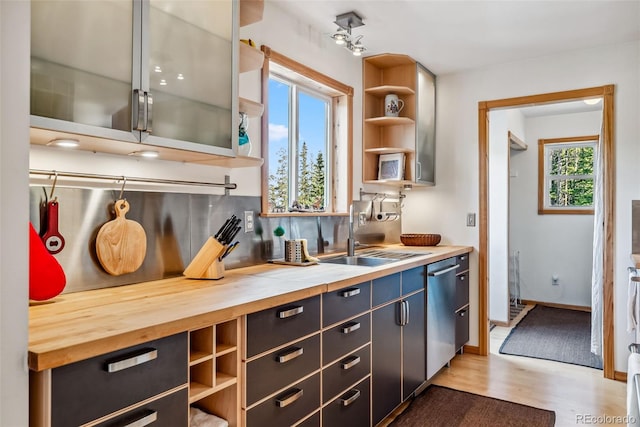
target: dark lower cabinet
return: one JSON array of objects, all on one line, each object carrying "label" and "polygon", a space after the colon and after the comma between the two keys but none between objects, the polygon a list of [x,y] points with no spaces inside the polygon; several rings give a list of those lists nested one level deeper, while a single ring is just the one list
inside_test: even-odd
[{"label": "dark lower cabinet", "polygon": [[369,403],[370,378],[368,377],[346,392],[327,404],[323,409],[323,427],[338,427],[342,426],[349,427],[367,427],[371,426]]},{"label": "dark lower cabinet", "polygon": [[114,418],[96,425],[96,427],[108,427],[141,426],[152,425],[155,427],[172,427],[187,426],[189,414],[188,397],[188,389],[185,388],[178,391]]},{"label": "dark lower cabinet", "polygon": [[401,378],[402,374],[401,327],[399,323],[400,303],[396,302],[372,311],[372,406],[373,426],[378,423],[397,406],[401,403]]},{"label": "dark lower cabinet", "polygon": [[457,352],[469,341],[469,307],[456,312],[456,319],[455,346]]},{"label": "dark lower cabinet", "polygon": [[247,411],[246,425],[249,427],[258,426],[281,427],[287,427],[292,425],[309,414],[321,405],[320,394],[320,374],[318,373],[310,377],[293,385],[282,392],[268,399]]},{"label": "dark lower cabinet", "polygon": [[406,316],[405,323],[402,328],[403,344],[403,400],[407,399],[426,379],[426,349],[425,338],[426,340],[425,292],[422,291],[406,298]]}]

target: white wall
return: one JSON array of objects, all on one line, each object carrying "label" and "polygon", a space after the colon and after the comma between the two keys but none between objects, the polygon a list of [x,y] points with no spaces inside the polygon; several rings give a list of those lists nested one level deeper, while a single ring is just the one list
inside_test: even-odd
[{"label": "white wall", "polygon": [[489,203],[491,215],[489,219],[489,281],[489,320],[505,323],[509,321],[508,252],[509,234],[508,236],[509,208],[509,144],[507,134],[509,128],[507,110],[490,111],[489,118],[489,182],[490,188]]},{"label": "white wall", "polygon": [[28,426],[28,383],[27,364],[28,312],[28,166],[29,56],[30,41],[29,25],[22,25],[29,20],[30,2],[2,1],[0,5],[0,198],[3,208],[0,212],[0,425],[10,427]]},{"label": "white wall", "polygon": [[[631,338],[626,332],[625,312],[627,289],[626,283],[631,247],[631,200],[640,198],[639,174],[640,152],[639,106],[640,98],[640,41],[628,43],[574,51],[561,54],[502,64],[438,77],[437,118],[437,186],[421,191],[414,191],[407,197],[403,231],[441,233],[445,242],[478,246],[478,228],[464,227],[466,212],[478,212],[478,102],[483,101],[611,84],[615,84],[615,128],[616,186],[614,291],[615,315],[615,370],[626,371],[627,346]],[[471,257],[471,345],[477,344],[478,295],[477,290],[477,254]]]},{"label": "white wall", "polygon": [[[525,122],[525,137],[530,149],[526,151],[514,152],[511,161],[511,169],[518,174],[511,178],[511,227],[510,240],[511,250],[520,252],[521,299],[584,306],[591,306],[591,278],[593,239],[593,215],[538,215],[538,164],[537,143],[539,139],[591,135],[599,135],[602,113],[597,111],[571,114],[527,118]],[[555,286],[550,283],[553,275],[559,275],[559,285]]]}]

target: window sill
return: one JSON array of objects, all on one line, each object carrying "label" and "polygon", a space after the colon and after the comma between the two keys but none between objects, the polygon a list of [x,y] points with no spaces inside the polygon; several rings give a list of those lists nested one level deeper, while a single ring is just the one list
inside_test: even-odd
[{"label": "window sill", "polygon": [[594,209],[572,209],[539,209],[538,212],[539,215],[557,214],[562,215],[594,215]]},{"label": "window sill", "polygon": [[264,212],[259,215],[261,217],[314,217],[318,216],[327,217],[343,217],[350,215],[346,212],[294,212],[272,213],[264,213]]}]

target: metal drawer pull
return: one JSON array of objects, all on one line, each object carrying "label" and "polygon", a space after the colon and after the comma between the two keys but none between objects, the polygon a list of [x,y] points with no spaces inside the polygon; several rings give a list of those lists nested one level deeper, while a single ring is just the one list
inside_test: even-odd
[{"label": "metal drawer pull", "polygon": [[107,364],[107,371],[110,373],[116,372],[136,366],[150,361],[156,359],[158,355],[158,351],[155,349],[143,349],[144,352],[131,357],[124,359],[114,361]]},{"label": "metal drawer pull", "polygon": [[459,280],[464,281],[465,279],[465,275],[461,275],[460,277],[459,275]]},{"label": "metal drawer pull", "polygon": [[280,354],[277,355],[277,359],[278,363],[285,363],[298,357],[302,355],[304,352],[303,348],[299,348],[297,347],[292,350],[288,352]]},{"label": "metal drawer pull", "polygon": [[358,295],[361,292],[359,288],[353,288],[351,289],[350,289],[343,291],[340,292],[340,296],[346,298]]},{"label": "metal drawer pull", "polygon": [[138,89],[134,89],[132,97],[132,130],[143,131],[145,125],[144,121],[145,99],[144,92]]},{"label": "metal drawer pull", "polygon": [[464,261],[467,257],[463,255],[464,256],[459,256],[459,260],[462,261]]},{"label": "metal drawer pull", "polygon": [[142,427],[147,426],[157,421],[157,411],[155,411],[131,423],[127,424],[122,427]]},{"label": "metal drawer pull", "polygon": [[431,277],[437,276],[448,273],[449,272],[455,270],[461,266],[458,264],[455,265],[441,270],[439,270],[434,272],[430,272],[429,271],[428,276],[433,276]]},{"label": "metal drawer pull", "polygon": [[343,370],[347,370],[360,363],[361,359],[359,356],[353,356],[350,361],[341,363],[341,366]]},{"label": "metal drawer pull", "polygon": [[361,393],[358,389],[354,389],[352,391],[351,389],[352,396],[346,399],[340,398],[339,400],[342,406],[346,407],[353,403],[360,397]]},{"label": "metal drawer pull", "polygon": [[292,317],[297,315],[303,313],[304,309],[304,307],[303,306],[299,306],[291,309],[280,311],[278,313],[278,317],[281,319]]},{"label": "metal drawer pull", "polygon": [[303,389],[293,389],[293,391],[285,397],[281,399],[279,398],[276,399],[276,405],[281,408],[285,407],[293,403],[297,400],[303,396]]},{"label": "metal drawer pull", "polygon": [[341,332],[344,334],[348,334],[357,330],[360,329],[361,325],[359,322],[355,322],[350,325],[351,326],[346,326],[341,329]]}]

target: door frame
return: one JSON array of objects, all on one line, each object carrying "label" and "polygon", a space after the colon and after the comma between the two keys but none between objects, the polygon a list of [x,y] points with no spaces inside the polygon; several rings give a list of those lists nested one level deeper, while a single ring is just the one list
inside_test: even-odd
[{"label": "door frame", "polygon": [[603,196],[604,218],[603,263],[603,372],[605,378],[614,379],[614,290],[613,286],[614,268],[614,238],[615,192],[614,121],[614,84],[596,87],[487,101],[480,101],[478,105],[479,177],[479,248],[478,252],[479,276],[479,354],[488,355],[489,343],[488,291],[488,234],[489,200],[488,174],[489,170],[489,137],[488,114],[490,110],[537,105],[599,97],[603,98],[602,148],[603,160]]}]

